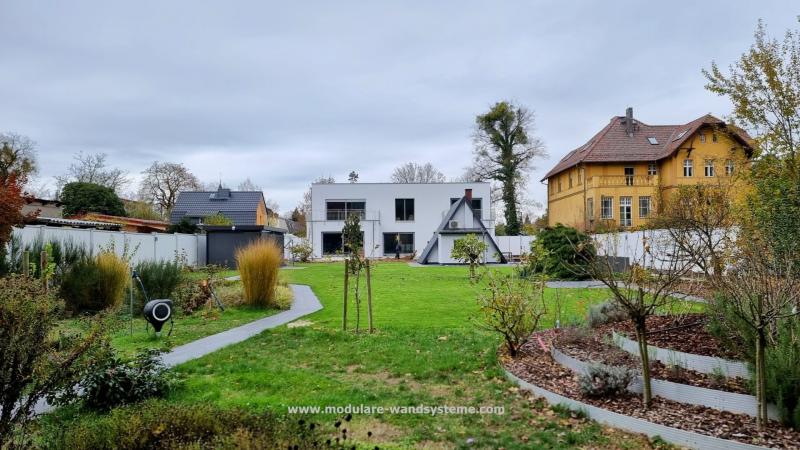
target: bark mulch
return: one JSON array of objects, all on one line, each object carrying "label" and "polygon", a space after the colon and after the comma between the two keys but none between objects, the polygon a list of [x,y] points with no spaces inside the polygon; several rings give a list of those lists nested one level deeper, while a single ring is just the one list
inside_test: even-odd
[{"label": "bark mulch", "polygon": [[[519,356],[512,358],[501,350],[500,358],[505,368],[518,377],[553,392],[602,408],[652,422],[716,437],[767,447],[791,449],[800,449],[800,432],[792,430],[772,421],[764,431],[757,431],[753,417],[721,411],[710,408],[683,404],[654,397],[653,404],[649,410],[645,410],[639,396],[628,394],[612,398],[588,398],[581,395],[578,387],[577,376],[570,370],[553,361],[550,355],[539,347],[538,340],[534,338],[521,347]],[[553,332],[549,330],[538,334],[548,343],[552,342]]]},{"label": "bark mulch", "polygon": [[[733,360],[742,360],[742,355],[727,348],[715,337],[708,333],[706,327],[707,323],[706,316],[702,314],[683,314],[681,315],[649,316],[647,320],[648,338],[648,344],[658,347],[684,352]],[[631,339],[636,341],[636,335],[632,325],[628,320],[611,324],[612,328]],[[669,330],[664,333],[660,330]]]},{"label": "bark mulch", "polygon": [[[622,365],[641,371],[641,362],[638,356],[623,350],[614,344],[611,332],[613,326],[605,325],[594,329],[577,328],[565,328],[558,331],[554,344],[560,351],[581,361],[602,363],[608,365]],[[651,377],[657,379],[735,393],[750,394],[746,380],[739,378],[724,378],[698,372],[679,367],[670,367],[658,361],[651,361]]]}]

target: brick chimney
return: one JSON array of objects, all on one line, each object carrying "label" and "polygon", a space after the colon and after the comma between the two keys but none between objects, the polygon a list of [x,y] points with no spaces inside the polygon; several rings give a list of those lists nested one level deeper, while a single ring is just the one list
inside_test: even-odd
[{"label": "brick chimney", "polygon": [[633,110],[631,106],[626,109],[626,115],[625,124],[626,134],[630,137],[632,137],[634,132],[633,114]]},{"label": "brick chimney", "polygon": [[471,204],[472,200],[472,189],[465,189],[465,196],[468,202],[469,201]]}]

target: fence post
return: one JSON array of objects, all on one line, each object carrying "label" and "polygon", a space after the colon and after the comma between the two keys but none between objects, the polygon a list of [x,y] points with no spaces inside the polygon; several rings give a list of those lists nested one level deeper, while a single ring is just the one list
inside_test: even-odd
[{"label": "fence post", "polygon": [[370,263],[368,259],[366,259],[366,276],[368,300],[368,323],[369,333],[373,333],[373,325],[372,302],[371,277],[370,267]]},{"label": "fence post", "polygon": [[22,270],[23,274],[26,278],[30,276],[30,254],[27,250],[23,252],[22,259]]},{"label": "fence post", "polygon": [[344,283],[343,306],[343,312],[342,327],[343,331],[346,331],[347,321],[347,302],[349,286],[349,271],[348,260],[345,260],[344,269],[345,267]]},{"label": "fence post", "polygon": [[46,274],[48,263],[48,255],[46,250],[42,250],[40,254],[40,272],[44,289],[46,293],[48,290],[48,285],[47,272]]}]

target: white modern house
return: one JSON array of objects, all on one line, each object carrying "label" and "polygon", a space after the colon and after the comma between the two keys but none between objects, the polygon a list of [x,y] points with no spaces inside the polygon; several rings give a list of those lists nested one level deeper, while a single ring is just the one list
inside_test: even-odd
[{"label": "white modern house", "polygon": [[361,220],[361,227],[364,234],[364,255],[372,258],[393,257],[399,242],[401,254],[405,256],[413,254],[420,263],[458,263],[449,256],[454,240],[469,234],[475,234],[486,241],[488,249],[484,258],[488,262],[504,261],[496,243],[489,184],[480,182],[467,183],[351,183],[313,184],[311,190],[311,218],[307,222],[307,235],[312,245],[314,258],[342,255],[343,248],[341,232],[348,214],[358,214]]}]

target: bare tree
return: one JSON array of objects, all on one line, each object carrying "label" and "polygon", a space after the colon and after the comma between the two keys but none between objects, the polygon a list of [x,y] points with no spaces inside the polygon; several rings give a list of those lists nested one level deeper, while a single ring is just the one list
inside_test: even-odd
[{"label": "bare tree", "polygon": [[240,191],[260,191],[263,189],[258,185],[256,184],[248,177],[238,185],[237,189]]},{"label": "bare tree", "polygon": [[391,176],[392,183],[444,183],[447,179],[442,172],[437,169],[429,162],[424,164],[420,164],[413,162],[408,162],[396,168],[395,168]]},{"label": "bare tree", "polygon": [[187,190],[194,190],[199,188],[199,182],[196,176],[191,173],[186,167],[179,163],[158,162],[156,161],[149,168],[141,173],[145,176],[140,185],[140,191],[141,197],[146,199],[157,207],[163,217],[169,213],[173,207],[177,199],[179,192]]},{"label": "bare tree", "polygon": [[474,136],[475,154],[474,166],[476,174],[482,179],[498,180],[502,187],[502,198],[505,208],[505,219],[507,232],[511,235],[519,234],[521,226],[518,210],[520,183],[525,181],[525,174],[532,169],[533,159],[546,155],[543,142],[532,134],[534,126],[534,114],[527,108],[503,101],[495,104],[487,113],[477,116]]},{"label": "bare tree", "polygon": [[762,429],[767,423],[766,378],[766,352],[774,343],[773,335],[779,321],[792,318],[798,315],[800,307],[800,277],[795,263],[788,255],[777,256],[770,245],[756,234],[745,232],[737,243],[737,251],[730,260],[731,267],[715,280],[715,288],[721,295],[721,306],[740,320],[733,321],[722,318],[721,322],[732,335],[741,335],[743,331],[740,327],[744,324],[755,334],[755,349],[754,361],[756,393],[758,407],[757,422],[758,428]]},{"label": "bare tree", "polygon": [[71,182],[81,182],[97,184],[111,189],[119,194],[122,188],[130,182],[125,171],[117,168],[109,168],[107,165],[107,154],[103,153],[93,154],[80,152],[73,156],[74,161],[69,167],[66,174],[55,177],[57,182],[57,190],[60,191],[63,186]]},{"label": "bare tree", "polygon": [[[625,311],[635,330],[639,348],[643,383],[643,402],[645,409],[651,406],[652,394],[649,356],[647,338],[647,318],[673,304],[677,286],[685,275],[689,273],[693,265],[692,261],[681,256],[674,244],[667,239],[643,238],[642,248],[635,252],[631,259],[629,268],[619,275],[608,257],[598,256],[586,264],[579,266],[584,274],[603,283],[611,292],[613,301]],[[576,253],[583,254],[580,248],[576,248]]]},{"label": "bare tree", "polygon": [[0,182],[4,182],[10,175],[14,175],[23,186],[31,175],[35,175],[37,171],[36,150],[36,143],[26,136],[12,132],[0,133]]},{"label": "bare tree", "polygon": [[[311,212],[312,195],[310,186],[309,189],[304,193],[302,202],[299,206],[300,212],[305,220],[310,216]],[[332,184],[336,182],[333,176],[318,176],[311,184]]]}]

